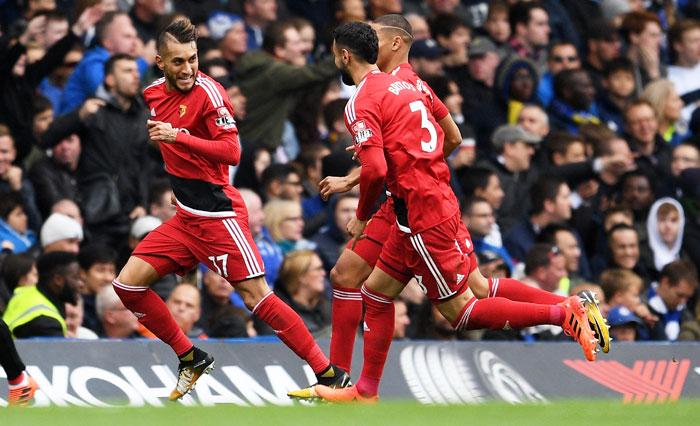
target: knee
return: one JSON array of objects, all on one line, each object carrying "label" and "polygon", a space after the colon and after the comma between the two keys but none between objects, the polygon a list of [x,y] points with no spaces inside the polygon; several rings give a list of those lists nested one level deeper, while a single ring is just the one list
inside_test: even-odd
[{"label": "knee", "polygon": [[253,283],[247,283],[244,285],[240,284],[235,286],[245,305],[251,312],[261,300],[271,291],[264,280],[257,280]]},{"label": "knee", "polygon": [[359,288],[361,285],[363,280],[359,278],[357,272],[353,273],[349,268],[346,268],[340,265],[336,265],[336,266],[332,268],[330,275],[331,282],[333,287],[348,288]]}]

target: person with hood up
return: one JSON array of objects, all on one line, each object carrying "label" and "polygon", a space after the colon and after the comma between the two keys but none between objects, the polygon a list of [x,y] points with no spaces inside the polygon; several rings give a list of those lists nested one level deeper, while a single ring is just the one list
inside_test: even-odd
[{"label": "person with hood up", "polygon": [[653,264],[655,269],[660,272],[665,265],[680,258],[681,250],[681,246],[683,241],[685,222],[685,216],[683,208],[677,200],[669,197],[665,197],[658,200],[652,205],[646,222],[648,237],[648,241],[653,257]]},{"label": "person with hood up", "polygon": [[477,140],[477,149],[490,154],[493,150],[490,145],[490,138],[494,130],[502,124],[516,124],[518,116],[525,104],[536,102],[537,84],[539,78],[535,66],[531,61],[514,56],[510,56],[502,61],[496,70],[496,77],[494,85],[494,101],[483,105],[478,109],[471,111],[471,123],[475,131]]}]

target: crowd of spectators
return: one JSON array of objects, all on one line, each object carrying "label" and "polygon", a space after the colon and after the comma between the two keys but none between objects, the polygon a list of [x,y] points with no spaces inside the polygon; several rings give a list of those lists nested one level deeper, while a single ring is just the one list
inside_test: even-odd
[{"label": "crowd of spectators", "polygon": [[[569,295],[586,288],[596,292],[617,340],[700,340],[700,309],[697,271],[700,266],[700,109],[700,8],[698,2],[655,0],[366,0],[4,0],[0,20],[0,312],[16,337],[53,336],[89,339],[153,337],[122,304],[110,284],[141,238],[174,215],[173,195],[157,145],[149,141],[145,123],[149,114],[140,91],[162,74],[155,63],[155,38],[160,28],[183,14],[197,24],[199,68],[224,86],[232,102],[243,152],[240,164],[231,167],[231,182],[239,189],[247,207],[250,228],[264,261],[268,285],[301,316],[316,337],[330,333],[330,273],[348,239],[344,228],[358,206],[358,189],[323,200],[317,186],[325,176],[344,176],[358,165],[346,149],[353,144],[342,114],[354,88],[343,84],[330,55],[330,31],[341,22],[369,20],[388,13],[403,13],[414,28],[410,64],[444,102],[462,134],[462,143],[448,159],[454,188],[484,276],[518,278],[547,291]],[[251,314],[228,282],[204,264],[182,277],[168,274],[153,286],[189,337],[249,337],[274,333]],[[396,339],[465,339],[556,340],[565,338],[559,326],[457,334],[427,301],[416,283],[410,283],[396,303]]]}]

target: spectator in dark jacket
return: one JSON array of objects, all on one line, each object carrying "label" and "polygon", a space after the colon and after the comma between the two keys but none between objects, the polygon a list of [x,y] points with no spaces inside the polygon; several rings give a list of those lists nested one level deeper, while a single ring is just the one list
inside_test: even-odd
[{"label": "spectator in dark jacket", "polygon": [[54,204],[58,201],[64,199],[69,199],[78,203],[80,200],[77,181],[77,174],[78,164],[81,153],[81,142],[78,134],[70,134],[53,147],[51,156],[45,157],[35,163],[29,171],[29,178],[34,186],[36,195],[36,203],[43,217],[48,217]]},{"label": "spectator in dark jacket", "polygon": [[149,169],[147,162],[148,135],[145,123],[148,117],[148,111],[139,95],[139,79],[136,61],[133,57],[123,54],[113,56],[107,63],[104,83],[98,91],[97,98],[89,99],[81,108],[55,120],[44,136],[43,143],[46,147],[56,146],[66,135],[73,133],[80,135],[82,148],[78,170],[79,186],[82,197],[82,207],[86,226],[92,238],[101,239],[115,247],[125,243],[129,228],[129,220],[145,214],[145,205],[148,188],[147,174]]}]

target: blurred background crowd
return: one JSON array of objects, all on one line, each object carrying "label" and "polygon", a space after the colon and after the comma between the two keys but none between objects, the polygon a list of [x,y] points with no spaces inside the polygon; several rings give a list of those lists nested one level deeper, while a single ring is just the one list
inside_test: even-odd
[{"label": "blurred background crowd", "polygon": [[[414,28],[409,62],[446,105],[462,133],[463,142],[448,159],[453,185],[485,276],[516,277],[548,291],[569,294],[585,288],[595,290],[617,340],[700,340],[697,267],[700,259],[700,83],[700,1],[690,0],[129,0],[0,0],[0,242],[0,312],[16,337],[57,336],[84,338],[153,337],[120,302],[110,283],[140,239],[175,214],[171,190],[157,146],[149,142],[145,122],[149,115],[140,91],[162,74],[154,64],[157,30],[181,14],[198,25],[199,68],[224,86],[233,104],[243,150],[240,164],[231,168],[231,180],[246,201],[250,228],[263,258],[270,287],[298,312],[315,336],[328,336],[330,321],[330,272],[348,238],[344,228],[358,206],[358,189],[323,200],[317,186],[325,176],[344,176],[358,165],[345,148],[353,143],[342,119],[344,107],[354,88],[342,84],[329,52],[331,30],[341,22],[369,20],[388,13],[403,13]],[[154,287],[189,337],[249,337],[273,333],[248,312],[227,281],[203,265],[184,277],[164,276]],[[558,326],[457,334],[411,283],[396,303],[395,339],[463,339],[566,340]]]}]

